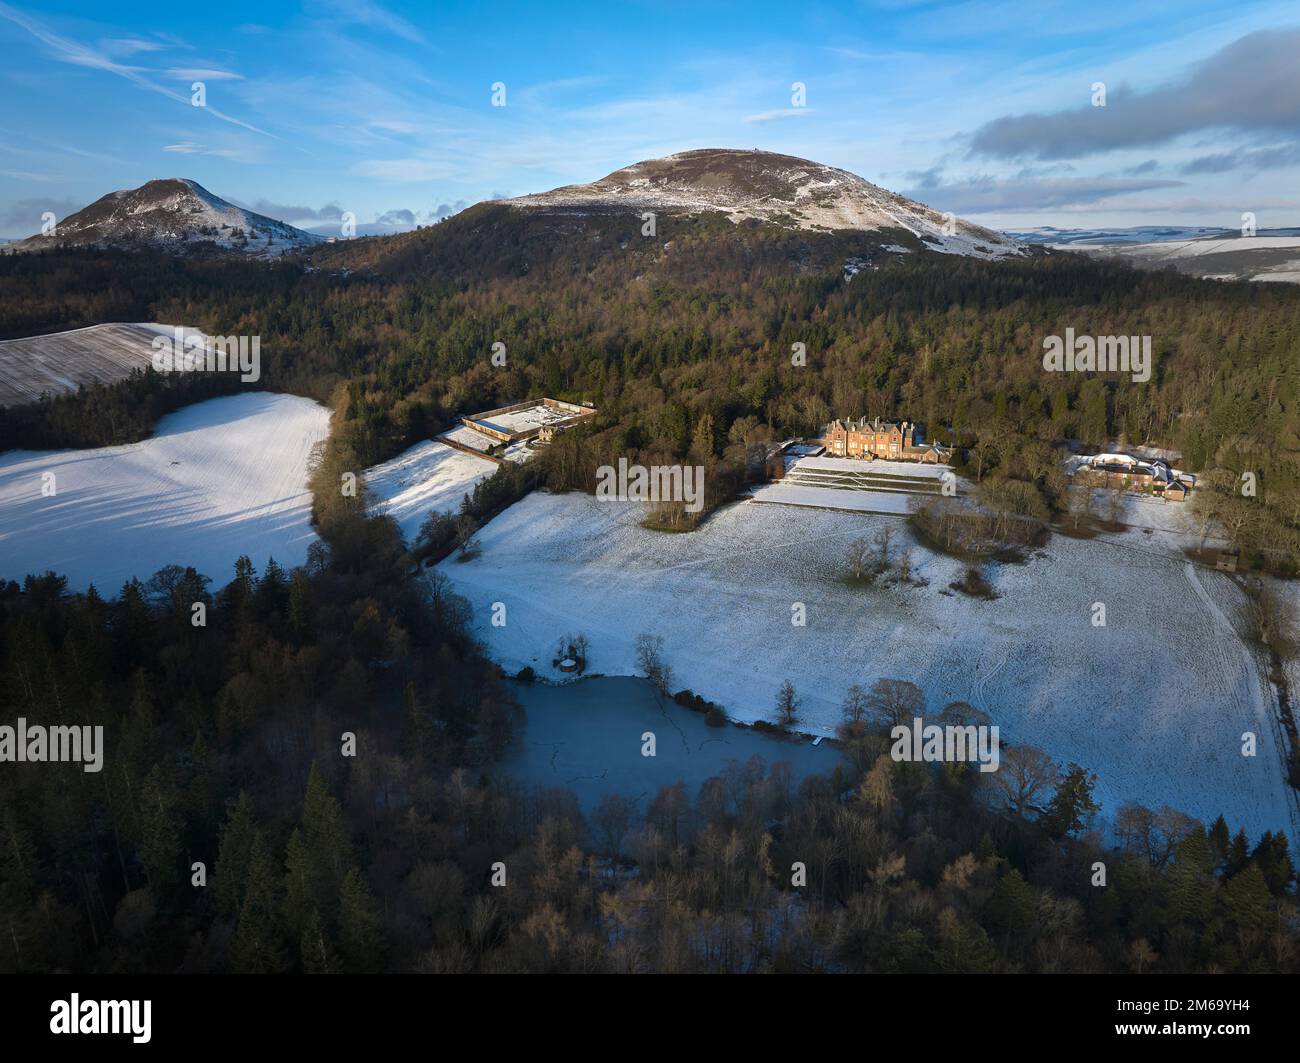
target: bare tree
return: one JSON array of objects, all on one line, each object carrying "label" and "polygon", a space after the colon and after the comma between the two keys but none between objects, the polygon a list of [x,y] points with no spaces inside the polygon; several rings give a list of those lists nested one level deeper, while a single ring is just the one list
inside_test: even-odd
[{"label": "bare tree", "polygon": [[968,703],[957,701],[946,704],[939,716],[938,723],[943,726],[987,726],[991,723],[989,716],[984,712]]},{"label": "bare tree", "polygon": [[1162,868],[1171,860],[1179,844],[1200,825],[1197,820],[1167,805],[1155,812],[1135,802],[1127,802],[1117,811],[1115,825],[1116,835],[1121,847],[1144,856],[1152,867]]},{"label": "bare tree", "polygon": [[1111,490],[1107,498],[1106,510],[1107,520],[1112,526],[1124,524],[1122,519],[1125,514],[1125,492],[1121,489],[1116,488]]},{"label": "bare tree", "polygon": [[1002,752],[998,771],[993,773],[992,782],[1005,795],[1008,807],[1019,815],[1041,810],[1034,800],[1041,792],[1055,785],[1059,775],[1057,767],[1049,755],[1042,750],[1028,745],[1011,746]]},{"label": "bare tree", "polygon": [[855,539],[848,545],[848,563],[850,579],[861,580],[868,578],[869,570],[868,558],[869,554],[869,545],[866,539]]},{"label": "bare tree", "polygon": [[888,728],[909,722],[914,718],[924,716],[925,701],[923,692],[914,683],[896,679],[878,679],[872,686],[866,698],[867,709],[879,724]]},{"label": "bare tree", "polygon": [[480,544],[476,536],[479,526],[472,516],[463,513],[457,520],[455,541],[457,546],[459,559],[467,560],[477,555],[480,548]]},{"label": "bare tree", "polygon": [[869,709],[867,696],[861,685],[854,683],[848,690],[841,709],[843,719],[847,724],[856,725],[865,722]]},{"label": "bare tree", "polygon": [[876,566],[875,570],[877,574],[885,572],[889,566],[889,551],[891,535],[889,525],[885,524],[881,529],[878,535],[876,544],[877,550]]},{"label": "bare tree", "polygon": [[1075,530],[1091,526],[1095,515],[1095,506],[1092,486],[1083,483],[1070,487],[1066,496],[1070,525]]},{"label": "bare tree", "polygon": [[905,583],[911,583],[912,579],[912,562],[910,549],[903,549],[899,555],[897,564],[899,579]]},{"label": "bare tree", "polygon": [[800,703],[793,686],[789,680],[784,680],[778,692],[775,710],[778,723],[787,728],[793,725],[797,720]]},{"label": "bare tree", "polygon": [[670,696],[673,680],[672,667],[664,662],[662,654],[663,644],[663,637],[641,634],[636,638],[635,647],[637,668],[651,683],[661,696]]},{"label": "bare tree", "polygon": [[630,829],[635,809],[633,801],[617,793],[610,793],[604,797],[592,816],[592,823],[602,842],[606,853],[612,860],[616,860],[621,852],[623,841]]},{"label": "bare tree", "polygon": [[1293,656],[1295,651],[1296,620],[1295,611],[1290,598],[1279,594],[1274,584],[1259,578],[1247,580],[1245,587],[1247,602],[1247,615],[1252,633],[1256,641],[1283,659]]}]

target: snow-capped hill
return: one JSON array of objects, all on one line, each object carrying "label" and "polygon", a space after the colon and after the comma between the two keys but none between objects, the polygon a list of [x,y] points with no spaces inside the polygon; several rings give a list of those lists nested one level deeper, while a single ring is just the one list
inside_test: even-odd
[{"label": "snow-capped hill", "polygon": [[677,212],[724,212],[734,223],[752,219],[812,230],[906,230],[935,251],[991,258],[1025,254],[1024,246],[1007,236],[946,215],[873,184],[847,171],[791,156],[756,150],[700,149],[636,163],[589,184],[572,185],[504,201],[515,208],[584,213],[623,210]]},{"label": "snow-capped hill", "polygon": [[7,250],[25,251],[57,246],[89,245],[113,247],[153,246],[180,250],[189,248],[233,251],[259,256],[272,256],[315,245],[321,238],[281,222],[231,204],[188,178],[153,180],[135,189],[112,192],[65,219],[57,219],[53,231],[20,241]]}]

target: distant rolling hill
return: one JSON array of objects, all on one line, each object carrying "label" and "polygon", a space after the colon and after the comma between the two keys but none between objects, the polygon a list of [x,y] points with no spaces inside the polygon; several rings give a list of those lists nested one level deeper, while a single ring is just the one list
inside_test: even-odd
[{"label": "distant rolling hill", "polygon": [[157,248],[171,251],[243,254],[256,257],[275,257],[285,252],[306,249],[322,241],[320,237],[232,204],[185,177],[149,181],[138,188],[112,192],[68,217],[59,220],[50,234],[38,234],[6,246],[6,253],[37,251],[52,247],[85,246],[120,248]]},{"label": "distant rolling hill", "polygon": [[1010,234],[1022,242],[1084,253],[1095,257],[1126,260],[1142,268],[1171,268],[1189,275],[1210,279],[1300,283],[1300,228],[1277,228],[1260,230],[1253,236],[1243,236],[1239,230],[1211,227],[1148,226],[1131,228],[1067,230],[1045,228]]}]

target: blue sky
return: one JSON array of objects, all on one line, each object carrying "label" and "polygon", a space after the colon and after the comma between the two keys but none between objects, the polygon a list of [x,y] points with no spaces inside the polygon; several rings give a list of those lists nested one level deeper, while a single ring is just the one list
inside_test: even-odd
[{"label": "blue sky", "polygon": [[[30,235],[47,209],[61,217],[106,193],[157,177],[188,176],[228,199],[303,226],[330,225],[346,210],[360,219],[427,222],[476,201],[594,179],[634,161],[697,147],[759,147],[837,165],[934,206],[997,227],[1129,225],[1165,222],[1238,226],[1242,211],[1255,211],[1261,227],[1300,225],[1300,15],[1296,3],[980,0],[958,3],[893,0],[877,3],[483,3],[311,0],[305,3],[131,4],[0,0],[0,237]],[[1092,107],[1093,83],[1106,83],[1107,107]],[[191,105],[193,82],[205,83],[206,107]],[[495,82],[505,83],[506,107],[491,106]],[[792,106],[793,83],[806,85],[806,106]]]}]

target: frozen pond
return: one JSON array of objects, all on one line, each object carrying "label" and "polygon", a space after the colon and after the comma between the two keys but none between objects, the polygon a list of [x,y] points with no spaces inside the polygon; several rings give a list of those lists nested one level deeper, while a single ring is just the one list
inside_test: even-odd
[{"label": "frozen pond", "polygon": [[[636,799],[641,812],[661,787],[684,781],[688,798],[694,803],[701,783],[722,772],[728,761],[744,762],[757,753],[770,765],[788,761],[794,786],[811,773],[831,774],[842,756],[829,744],[814,747],[808,740],[788,741],[736,726],[710,727],[703,715],[668,701],[661,705],[649,682],[634,677],[595,677],[560,686],[512,683],[512,689],[523,705],[528,721],[498,764],[498,770],[518,782],[543,788],[566,787],[574,790],[584,813],[590,813],[609,792]],[[656,756],[642,756],[643,733],[655,734]]]}]

